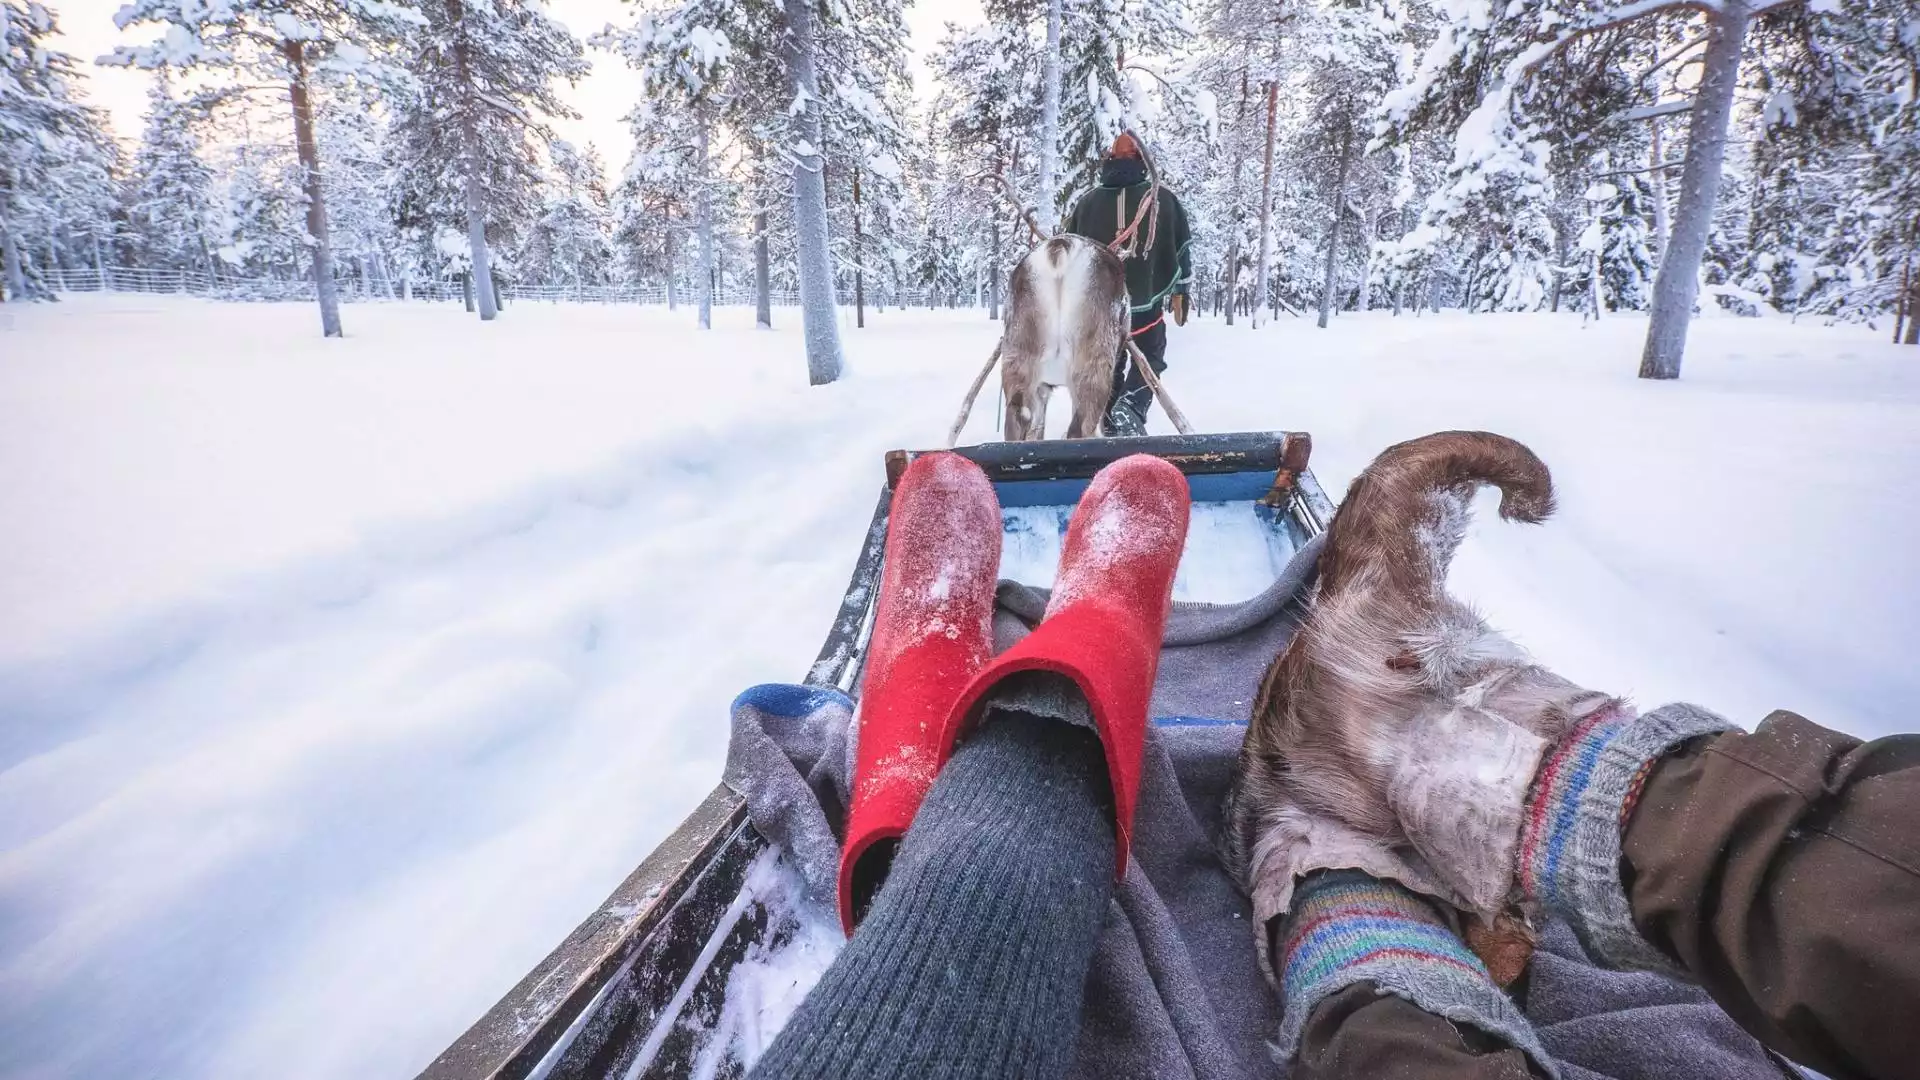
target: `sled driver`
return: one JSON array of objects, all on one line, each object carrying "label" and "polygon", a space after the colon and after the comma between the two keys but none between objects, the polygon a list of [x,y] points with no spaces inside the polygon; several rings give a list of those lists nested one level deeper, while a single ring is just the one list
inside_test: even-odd
[{"label": "sled driver", "polygon": [[[1178,197],[1153,174],[1141,142],[1130,132],[1121,132],[1100,164],[1097,185],[1079,198],[1062,229],[1111,246],[1123,259],[1130,303],[1132,339],[1158,374],[1166,369],[1166,318],[1184,326],[1188,315],[1188,285],[1192,277],[1189,222]],[[1116,360],[1113,400],[1102,427],[1106,435],[1143,435],[1153,394],[1124,347]]]},{"label": "sled driver", "polygon": [[[1562,920],[1601,968],[1660,971],[1695,982],[1758,1043],[1837,1080],[1920,1078],[1920,735],[1861,741],[1778,711],[1748,732],[1694,705],[1669,705],[1643,712],[1531,666],[1509,681],[1480,684],[1476,706],[1361,719],[1373,741],[1364,753],[1319,733],[1320,745],[1286,750],[1287,784],[1248,795],[1269,831],[1249,891],[1263,965],[1280,998],[1281,1018],[1267,1045],[1293,1080],[1549,1080],[1597,1073],[1561,1063],[1461,932],[1460,911],[1436,895],[1495,897]],[[1081,1041],[1131,1035],[1128,1016],[1099,1015],[1083,1035],[1082,1012],[1103,924],[1167,916],[1128,906],[1129,852],[1141,790],[1149,704],[1190,511],[1187,480],[1173,464],[1142,454],[1115,461],[1092,479],[1067,530],[1052,599],[1032,634],[993,656],[992,619],[1002,522],[992,484],[976,464],[948,452],[915,458],[897,483],[863,694],[839,878],[840,913],[852,936],[753,1068],[752,1080],[991,1080],[1071,1076]],[[1580,704],[1528,712],[1524,728],[1501,715],[1522,691]],[[1242,1076],[1231,1062],[1207,1061],[1183,1075]],[[1733,1072],[1677,1068],[1662,1075],[1725,1078]]]}]

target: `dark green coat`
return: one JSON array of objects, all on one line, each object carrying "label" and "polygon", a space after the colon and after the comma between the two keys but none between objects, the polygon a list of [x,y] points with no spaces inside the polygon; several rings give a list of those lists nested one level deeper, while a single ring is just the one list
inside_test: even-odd
[{"label": "dark green coat", "polygon": [[[1175,193],[1163,185],[1159,192],[1159,216],[1150,250],[1141,251],[1146,242],[1151,209],[1131,242],[1135,254],[1125,259],[1126,280],[1133,313],[1156,311],[1172,293],[1185,294],[1191,277],[1191,233],[1187,217]],[[1151,190],[1151,182],[1143,179],[1130,184],[1100,184],[1079,197],[1063,229],[1108,245],[1125,226]],[[1115,169],[1103,169],[1103,181],[1115,178]],[[1124,209],[1125,223],[1119,218]],[[1117,179],[1132,179],[1122,174]]]}]

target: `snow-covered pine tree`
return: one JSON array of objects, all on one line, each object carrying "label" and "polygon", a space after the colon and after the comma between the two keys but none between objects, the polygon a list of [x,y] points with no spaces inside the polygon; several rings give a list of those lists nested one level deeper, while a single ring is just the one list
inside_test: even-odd
[{"label": "snow-covered pine tree", "polygon": [[590,145],[580,151],[564,140],[555,140],[550,149],[554,175],[549,181],[543,207],[515,263],[531,279],[577,287],[606,284],[613,276],[612,213],[604,179],[604,169],[596,150]]},{"label": "snow-covered pine tree", "polygon": [[[1232,234],[1226,247],[1229,321],[1236,306],[1247,312],[1254,327],[1264,326],[1273,293],[1274,252],[1287,241],[1276,244],[1274,213],[1277,186],[1285,188],[1286,178],[1275,178],[1275,145],[1282,135],[1280,120],[1282,85],[1297,69],[1298,50],[1291,47],[1293,26],[1302,12],[1289,0],[1238,0],[1210,5],[1202,63],[1217,71],[1214,98],[1233,102],[1227,117],[1222,120],[1222,138],[1231,156],[1232,168],[1223,197],[1227,207],[1223,216]],[[1198,233],[1196,243],[1206,243],[1205,233]]]},{"label": "snow-covered pine tree", "polygon": [[910,79],[907,72],[907,35],[900,0],[838,0],[819,23],[819,85],[824,107],[822,121],[826,139],[822,148],[839,292],[851,295],[856,303],[856,325],[864,325],[864,292],[876,272],[883,271],[888,251],[909,234],[904,179],[906,164],[919,158],[905,120],[912,108]]},{"label": "snow-covered pine tree", "polygon": [[[980,245],[989,315],[997,319],[1003,285],[1014,261],[1028,250],[1033,240],[1014,201],[1020,192],[1036,190],[1024,181],[1049,159],[1041,152],[1043,113],[1034,104],[1044,65],[1029,28],[1001,19],[965,29],[951,28],[928,61],[941,90],[928,114],[929,143],[937,148],[950,181],[946,196],[953,204],[941,204],[939,194],[923,212],[930,217],[940,209],[964,211],[966,218],[957,228]],[[1048,203],[1042,199],[1034,208],[1037,221]]]},{"label": "snow-covered pine tree", "polygon": [[105,288],[109,252],[117,246],[122,229],[123,171],[119,144],[105,128],[105,117],[97,110],[89,110],[90,122],[82,125],[64,142],[45,179],[46,207],[52,213],[39,219],[42,250],[48,252],[48,264],[70,269],[91,268]]},{"label": "snow-covered pine tree", "polygon": [[1164,0],[1154,3],[1129,3],[1124,0],[1099,0],[1075,7],[1062,35],[1063,101],[1061,158],[1063,195],[1068,197],[1094,182],[1098,162],[1121,130],[1132,130],[1155,142],[1162,103],[1152,97],[1162,86],[1150,73],[1155,66],[1183,53],[1195,32],[1187,0]]},{"label": "snow-covered pine tree", "polygon": [[404,84],[406,75],[387,61],[409,29],[423,21],[409,0],[189,0],[133,0],[119,9],[114,20],[120,28],[152,24],[164,27],[159,38],[147,46],[119,46],[103,63],[144,68],[209,68],[234,72],[245,82],[232,88],[238,94],[261,82],[286,86],[292,113],[294,140],[302,171],[313,273],[325,337],[342,336],[322,171],[312,106],[316,80],[326,77],[366,79],[385,85]]},{"label": "snow-covered pine tree", "polygon": [[1190,181],[1179,194],[1195,225],[1195,276],[1210,279],[1228,325],[1250,308],[1249,299],[1258,289],[1248,287],[1258,249],[1260,213],[1255,201],[1264,183],[1266,86],[1276,67],[1276,55],[1283,39],[1276,22],[1284,16],[1276,4],[1219,2],[1205,6],[1204,38],[1189,76],[1215,100],[1211,146],[1192,147],[1177,144],[1161,152],[1179,162]]},{"label": "snow-covered pine tree", "polygon": [[362,294],[393,298],[396,288],[389,265],[400,242],[393,211],[393,150],[389,143],[390,116],[382,101],[366,86],[349,84],[327,88],[317,130],[321,153],[329,165],[325,178],[329,206],[334,208],[332,225],[337,266],[355,280]]},{"label": "snow-covered pine tree", "polygon": [[1748,221],[1749,247],[1737,276],[1742,287],[1767,294],[1783,311],[1865,320],[1894,307],[1920,247],[1920,110],[1920,38],[1910,5],[1872,0],[1853,0],[1812,9],[1791,8],[1755,24],[1748,48],[1758,58],[1745,82],[1761,105],[1750,114],[1752,191]]},{"label": "snow-covered pine tree", "polygon": [[225,268],[240,276],[286,280],[297,278],[303,247],[299,240],[302,214],[298,163],[285,149],[269,141],[244,138],[231,149],[229,158],[217,170],[215,252]]},{"label": "snow-covered pine tree", "polygon": [[581,44],[535,0],[417,0],[425,19],[410,40],[418,92],[402,108],[393,134],[402,166],[397,181],[407,222],[449,226],[456,220],[465,234],[481,319],[492,320],[497,314],[490,243],[508,239],[517,225],[537,213],[541,179],[539,149],[552,141],[551,119],[575,116],[555,84],[576,82],[590,70]]},{"label": "snow-covered pine tree", "polygon": [[1610,310],[1645,310],[1651,302],[1652,287],[1657,271],[1650,225],[1652,190],[1645,173],[1625,172],[1611,180],[1615,195],[1602,209],[1600,217],[1603,239],[1599,252],[1603,297]]},{"label": "snow-covered pine tree", "polygon": [[1371,243],[1370,214],[1352,222],[1356,188],[1381,188],[1378,156],[1366,153],[1376,103],[1402,80],[1400,36],[1404,16],[1400,0],[1321,0],[1311,7],[1301,31],[1308,57],[1305,90],[1309,115],[1302,152],[1318,173],[1332,181],[1326,184],[1328,228],[1324,238],[1325,267],[1317,325],[1325,329],[1338,294],[1337,277],[1345,224],[1360,235],[1363,253]]},{"label": "snow-covered pine tree", "polygon": [[754,14],[737,0],[685,0],[643,13],[634,27],[608,30],[594,39],[594,44],[618,51],[642,76],[645,108],[685,114],[690,122],[690,144],[676,154],[692,168],[677,180],[689,187],[699,248],[699,268],[696,278],[699,326],[711,328],[716,251],[714,189],[719,180],[715,157],[717,130],[730,95],[732,39],[749,34],[748,19]]},{"label": "snow-covered pine tree", "polygon": [[[1667,251],[1656,282],[1651,323],[1641,366],[1643,378],[1677,378],[1720,182],[1736,85],[1748,27],[1757,16],[1794,5],[1800,0],[1580,0],[1515,0],[1496,9],[1485,0],[1452,6],[1415,79],[1388,99],[1388,116],[1397,129],[1437,119],[1456,134],[1455,178],[1430,216],[1440,226],[1459,214],[1478,190],[1497,195],[1496,217],[1521,230],[1498,256],[1516,269],[1526,265],[1527,192],[1536,186],[1544,193],[1539,145],[1549,139],[1572,140],[1570,127],[1606,121],[1638,103],[1620,75],[1630,66],[1646,70],[1672,61],[1659,59],[1667,42],[1700,38],[1706,46],[1688,89],[1692,99],[1687,147]],[[1483,257],[1475,270],[1480,277],[1488,270]]]},{"label": "snow-covered pine tree", "polygon": [[149,93],[149,106],[142,139],[133,157],[126,208],[136,255],[142,266],[170,269],[195,269],[211,274],[217,270],[210,238],[215,217],[211,191],[213,172],[202,156],[196,130],[197,111],[176,100],[164,68],[156,76]]},{"label": "snow-covered pine tree", "polygon": [[1588,206],[1587,222],[1578,239],[1582,308],[1597,317],[1605,311],[1643,310],[1649,302],[1655,268],[1650,248],[1650,232],[1646,216],[1649,191],[1643,174],[1609,170],[1604,154],[1600,161],[1600,179],[1590,185],[1583,196]]},{"label": "snow-covered pine tree", "polygon": [[5,287],[0,299],[17,300],[49,293],[30,279],[24,249],[34,240],[43,251],[63,217],[54,181],[63,171],[101,156],[103,119],[76,96],[74,58],[48,44],[58,27],[52,10],[34,0],[0,0],[0,285]]},{"label": "snow-covered pine tree", "polygon": [[650,99],[642,101],[626,118],[633,137],[634,149],[613,195],[614,236],[625,252],[624,262],[635,281],[659,280],[664,283],[669,310],[676,308],[681,277],[680,256],[689,219],[689,178],[697,171],[695,123],[686,111],[661,107]]}]

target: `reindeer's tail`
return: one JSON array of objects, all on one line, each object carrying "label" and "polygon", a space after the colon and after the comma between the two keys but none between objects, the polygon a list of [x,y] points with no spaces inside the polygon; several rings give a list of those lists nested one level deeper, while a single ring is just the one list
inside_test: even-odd
[{"label": "reindeer's tail", "polygon": [[1515,440],[1492,433],[1454,431],[1429,435],[1392,446],[1376,458],[1353,484],[1334,519],[1321,563],[1321,595],[1334,594],[1353,582],[1364,568],[1383,569],[1392,583],[1413,599],[1434,597],[1443,588],[1446,572],[1467,525],[1469,498],[1481,484],[1494,484],[1503,490],[1500,513],[1504,519],[1533,523],[1544,520],[1555,508],[1549,469],[1530,449]]}]

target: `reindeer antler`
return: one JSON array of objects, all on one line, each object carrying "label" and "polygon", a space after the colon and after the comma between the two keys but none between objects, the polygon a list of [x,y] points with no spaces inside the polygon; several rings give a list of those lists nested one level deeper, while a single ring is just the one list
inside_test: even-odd
[{"label": "reindeer antler", "polygon": [[1037,243],[1043,243],[1050,238],[1039,226],[1030,209],[1025,205],[1013,184],[1000,172],[977,174],[975,178],[995,181],[1009,198],[1032,233]]}]

